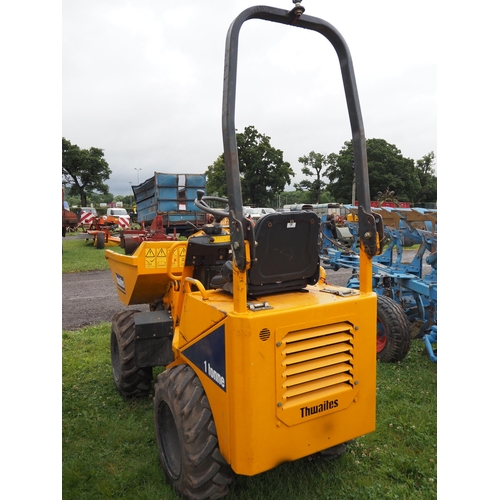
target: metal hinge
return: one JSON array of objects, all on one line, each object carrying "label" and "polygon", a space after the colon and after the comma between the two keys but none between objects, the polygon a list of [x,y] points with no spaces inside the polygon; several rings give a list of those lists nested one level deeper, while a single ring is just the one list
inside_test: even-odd
[{"label": "metal hinge", "polygon": [[327,288],[329,289],[323,289],[319,291],[327,293],[344,297],[345,296],[355,295],[359,294],[359,291],[354,289],[331,289]]},{"label": "metal hinge", "polygon": [[248,302],[247,305],[248,309],[255,312],[263,310],[273,309],[273,307],[267,302]]}]

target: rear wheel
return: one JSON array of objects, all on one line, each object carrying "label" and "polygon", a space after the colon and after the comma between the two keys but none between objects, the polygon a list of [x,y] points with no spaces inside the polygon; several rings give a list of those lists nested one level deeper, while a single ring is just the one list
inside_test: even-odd
[{"label": "rear wheel", "polygon": [[392,299],[386,296],[380,295],[377,298],[377,359],[382,362],[392,362],[401,361],[407,354],[410,348],[412,339],[411,324],[404,311],[401,306]]},{"label": "rear wheel", "polygon": [[141,311],[135,310],[125,310],[114,315],[112,319],[111,338],[110,344],[112,369],[115,385],[119,393],[124,397],[141,396],[145,396],[149,394],[151,388],[152,374],[152,367],[140,368],[136,365],[135,356],[135,330],[134,315]]},{"label": "rear wheel", "polygon": [[200,500],[221,498],[229,492],[228,488],[233,476],[232,470],[220,453],[214,421],[208,400],[200,380],[189,365],[177,365],[159,374],[155,385],[154,412],[156,435],[162,468],[169,483],[183,498]]},{"label": "rear wheel", "polygon": [[105,245],[105,240],[104,233],[102,232],[98,232],[96,236],[96,248],[99,249],[104,249]]}]

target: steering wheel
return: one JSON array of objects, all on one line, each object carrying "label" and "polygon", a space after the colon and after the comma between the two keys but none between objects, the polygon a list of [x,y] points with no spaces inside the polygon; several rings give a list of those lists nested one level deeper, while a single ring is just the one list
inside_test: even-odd
[{"label": "steering wheel", "polygon": [[220,209],[213,209],[205,202],[209,201],[220,202],[228,204],[228,200],[224,198],[211,196],[204,196],[204,190],[197,190],[197,197],[194,201],[195,206],[201,210],[214,216],[216,221],[219,222],[226,217],[229,217],[229,211],[225,211]]}]

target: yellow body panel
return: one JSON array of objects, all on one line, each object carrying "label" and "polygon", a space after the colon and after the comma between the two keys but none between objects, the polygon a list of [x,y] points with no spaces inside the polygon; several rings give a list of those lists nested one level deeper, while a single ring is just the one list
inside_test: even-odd
[{"label": "yellow body panel", "polygon": [[[375,430],[376,316],[376,293],[364,293],[339,287],[317,285],[308,288],[308,292],[291,292],[260,297],[258,302],[267,302],[270,308],[242,313],[235,312],[231,295],[211,289],[204,294],[193,292],[185,296],[180,324],[176,330],[173,347],[178,357],[175,363],[186,362],[195,369],[206,391],[215,420],[221,452],[237,474],[253,475],[270,469],[284,462],[304,457]],[[212,335],[225,354],[215,361],[211,358],[214,345],[209,346]],[[195,339],[193,330],[203,334]],[[339,291],[348,295],[335,295]]]},{"label": "yellow body panel", "polygon": [[183,270],[187,241],[144,241],[136,250],[133,255],[125,255],[109,250],[104,251],[110,267],[119,298],[126,306],[136,304],[150,303],[164,296],[168,290],[170,284],[181,278]]}]

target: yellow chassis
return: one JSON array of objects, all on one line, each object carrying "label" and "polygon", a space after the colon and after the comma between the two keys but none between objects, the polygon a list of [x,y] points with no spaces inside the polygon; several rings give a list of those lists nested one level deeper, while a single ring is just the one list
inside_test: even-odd
[{"label": "yellow chassis", "polygon": [[194,268],[184,265],[187,242],[169,241],[144,241],[133,255],[121,255],[109,249],[105,252],[120,299],[126,305],[153,302],[161,298],[174,319],[173,351],[175,364],[189,364],[197,374],[208,397],[216,426],[221,453],[237,474],[252,475],[268,470],[283,462],[297,460],[375,430],[376,364],[376,295],[370,288],[371,265],[369,259],[364,257],[369,270],[362,275],[360,291],[329,285],[324,281],[324,270],[318,283],[304,291],[259,296],[257,301],[246,298],[246,274],[233,269],[234,294],[206,288],[192,277]]}]

